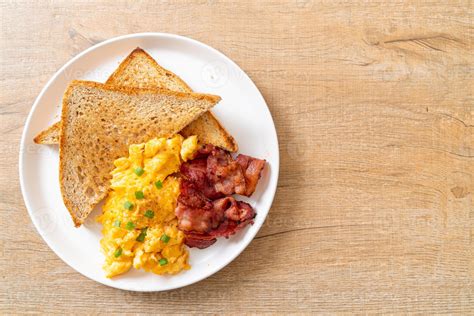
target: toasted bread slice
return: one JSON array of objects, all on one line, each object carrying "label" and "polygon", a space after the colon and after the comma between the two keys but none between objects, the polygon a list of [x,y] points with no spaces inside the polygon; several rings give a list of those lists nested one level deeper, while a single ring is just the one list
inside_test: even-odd
[{"label": "toasted bread slice", "polygon": [[164,89],[143,89],[119,87],[87,81],[73,81],[69,86],[63,98],[60,141],[60,187],[64,202],[70,213],[76,226],[80,226],[93,209],[106,195],[109,189],[111,173],[114,167],[113,160],[127,155],[129,145],[144,142],[154,137],[168,137],[178,132],[212,107],[221,99],[217,96],[202,94],[175,92]]},{"label": "toasted bread slice", "polygon": [[61,121],[55,123],[45,130],[41,132],[34,138],[34,142],[38,144],[57,144],[59,143],[59,139],[61,126]]},{"label": "toasted bread slice", "polygon": [[[142,88],[163,88],[175,91],[186,92],[192,92],[191,88],[179,77],[170,71],[160,66],[150,55],[140,48],[136,48],[120,65],[116,71],[110,76],[106,83],[119,86],[128,86]],[[205,143],[209,143],[223,148],[229,151],[234,152],[238,150],[238,146],[234,139],[225,129],[210,111],[204,114],[182,130],[181,134],[186,137],[193,135],[197,135],[200,142]]]},{"label": "toasted bread slice", "polygon": [[150,55],[140,48],[135,48],[110,76],[107,80],[105,84],[139,88],[163,88],[180,92],[192,92],[192,89],[179,77],[170,71],[160,66]]},{"label": "toasted bread slice", "polygon": [[[192,92],[191,88],[179,77],[170,71],[163,68],[148,54],[140,48],[136,48],[119,66],[113,74],[108,79],[106,84],[118,86],[141,88],[163,88],[175,91],[184,92]],[[214,116],[211,112],[207,112],[201,116],[182,130],[183,136],[197,135],[201,143],[209,143],[223,148],[234,153],[238,148],[237,143]],[[35,137],[34,141],[39,144],[54,144],[59,142],[60,122],[56,123]]]}]

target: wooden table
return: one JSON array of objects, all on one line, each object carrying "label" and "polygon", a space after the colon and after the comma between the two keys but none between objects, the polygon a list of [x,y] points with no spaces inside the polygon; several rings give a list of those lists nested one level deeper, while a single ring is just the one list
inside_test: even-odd
[{"label": "wooden table", "polygon": [[[67,1],[50,4],[1,2],[0,144],[1,148],[0,223],[1,313],[63,313],[78,312],[92,314],[110,312],[145,313],[251,313],[324,312],[399,313],[474,312],[474,191],[473,6],[470,1],[441,1],[429,4],[399,1],[328,1],[310,0],[224,3],[216,0],[202,0],[185,3],[171,1],[118,3],[111,1],[93,4],[71,4]],[[49,249],[32,225],[24,205],[18,182],[18,155],[20,138],[25,120],[35,98],[52,74],[76,54],[96,43],[115,36],[144,31],[171,32],[191,37],[219,49],[240,65],[254,81],[266,99],[276,124],[280,142],[281,170],[277,194],[266,223],[250,246],[232,264],[208,279],[183,289],[161,293],[133,293],[105,287],[82,276],[64,263]]]}]

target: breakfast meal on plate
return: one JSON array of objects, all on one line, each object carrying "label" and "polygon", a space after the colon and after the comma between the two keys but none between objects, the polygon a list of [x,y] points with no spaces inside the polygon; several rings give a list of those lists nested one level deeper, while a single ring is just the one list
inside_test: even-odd
[{"label": "breakfast meal on plate", "polygon": [[174,274],[190,268],[188,247],[203,249],[215,243],[218,237],[228,238],[252,223],[257,213],[250,204],[239,200],[236,195],[251,197],[265,166],[265,160],[235,153],[238,148],[237,143],[209,110],[222,99],[217,95],[194,93],[180,77],[162,67],[142,49],[137,48],[124,60],[104,84],[90,81],[71,81],[63,97],[61,120],[37,135],[34,140],[37,144],[59,144],[59,182],[64,203],[76,227],[80,227],[98,204],[103,200],[102,213],[97,219],[103,227],[100,245],[105,258],[103,268],[108,278],[128,272],[132,267],[157,274]]}]

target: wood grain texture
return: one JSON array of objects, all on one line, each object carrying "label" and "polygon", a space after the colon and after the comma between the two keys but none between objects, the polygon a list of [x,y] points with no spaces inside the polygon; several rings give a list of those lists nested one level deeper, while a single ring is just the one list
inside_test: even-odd
[{"label": "wood grain texture", "polygon": [[[471,313],[474,309],[474,189],[473,6],[471,1],[322,1],[315,0],[240,2],[225,3],[217,0],[139,2],[108,1],[92,3],[1,1],[0,56],[0,127],[1,133],[0,238],[0,306],[2,313],[66,313],[74,311],[82,314],[125,313],[315,313]],[[24,122],[34,100],[51,75],[73,56],[94,44],[114,36],[144,31],[170,32],[192,37],[219,49],[239,64],[250,76],[262,92],[274,117],[280,141],[281,173],[276,199],[264,226],[247,250],[230,265],[209,279],[183,289],[162,293],[132,293],[102,286],[80,275],[65,264],[50,250],[33,227],[23,203],[18,180],[18,149]]]}]

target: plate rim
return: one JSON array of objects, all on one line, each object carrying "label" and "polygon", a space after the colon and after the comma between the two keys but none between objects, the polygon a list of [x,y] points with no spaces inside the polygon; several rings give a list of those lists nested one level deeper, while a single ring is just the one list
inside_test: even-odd
[{"label": "plate rim", "polygon": [[[259,89],[245,71],[236,63],[230,58],[218,50],[204,43],[189,37],[176,34],[161,32],[142,32],[118,36],[105,40],[86,49],[74,56],[54,73],[41,90],[30,109],[26,120],[23,126],[23,132],[20,140],[19,157],[19,176],[20,188],[24,202],[30,218],[33,223],[36,230],[46,244],[61,260],[75,271],[89,279],[103,285],[122,290],[137,292],[157,292],[173,290],[191,285],[201,281],[215,274],[235,260],[248,246],[254,239],[264,224],[273,204],[277,189],[280,165],[280,152],[278,137],[275,124],[268,105]],[[56,79],[65,69],[83,56],[90,52],[112,43],[140,37],[150,37],[165,38],[192,43],[212,51],[231,64],[241,70],[243,74],[255,88],[267,109],[273,128],[273,132],[276,142],[276,149],[275,164],[272,168],[272,173],[275,173],[275,181],[274,186],[265,188],[265,190],[271,190],[269,197],[270,203],[268,211],[266,212],[265,217],[253,236],[247,241],[243,241],[243,246],[231,256],[226,259],[224,263],[219,266],[204,273],[197,279],[190,282],[161,289],[141,289],[124,287],[117,284],[106,284],[78,270],[72,265],[57,251],[52,246],[40,229],[40,225],[32,214],[32,207],[25,191],[25,176],[23,172],[24,168],[26,134],[31,122],[33,114],[43,96]]]}]

